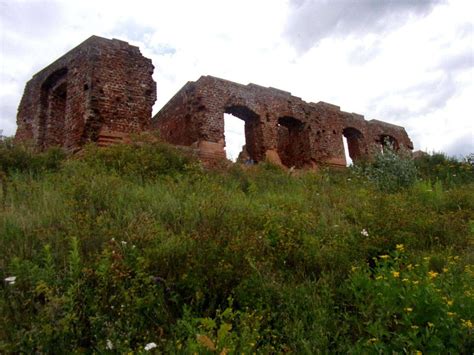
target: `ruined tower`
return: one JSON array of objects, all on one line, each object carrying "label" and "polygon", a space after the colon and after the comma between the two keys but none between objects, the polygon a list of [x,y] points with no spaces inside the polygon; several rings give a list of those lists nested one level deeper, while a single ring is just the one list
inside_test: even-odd
[{"label": "ruined tower", "polygon": [[33,76],[27,84],[18,109],[16,140],[30,141],[41,150],[51,146],[59,146],[71,151],[76,150],[88,141],[109,140],[120,140],[124,135],[150,129],[152,107],[156,99],[156,83],[152,80],[153,66],[151,60],[142,56],[138,47],[132,46],[126,42],[115,39],[110,40],[96,36],[92,36],[79,45]]}]

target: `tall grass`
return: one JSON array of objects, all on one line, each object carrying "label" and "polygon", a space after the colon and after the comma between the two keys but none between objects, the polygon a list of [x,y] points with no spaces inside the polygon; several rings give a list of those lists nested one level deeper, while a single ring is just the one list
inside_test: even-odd
[{"label": "tall grass", "polygon": [[[439,177],[426,167],[417,181],[388,192],[372,180],[357,172],[301,172],[295,176],[268,164],[245,168],[236,165],[217,171],[204,171],[195,160],[159,142],[100,149],[88,147],[79,158],[57,158],[55,165],[46,163],[43,157],[14,146],[3,147],[0,155],[4,168],[4,204],[0,212],[0,277],[16,277],[15,281],[2,281],[0,288],[0,352],[144,351],[146,344],[154,342],[161,352],[296,352],[300,353],[355,352],[472,352],[473,277],[474,177],[453,181]],[[28,163],[14,161],[7,149],[16,149],[30,157]],[[469,170],[463,165],[452,168]]]}]

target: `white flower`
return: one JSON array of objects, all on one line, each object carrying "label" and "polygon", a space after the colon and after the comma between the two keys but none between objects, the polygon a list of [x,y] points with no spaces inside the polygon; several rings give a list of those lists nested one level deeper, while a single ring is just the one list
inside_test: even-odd
[{"label": "white flower", "polygon": [[128,243],[125,241],[121,241],[122,246],[123,245],[126,245]]},{"label": "white flower", "polygon": [[6,282],[11,285],[15,284],[16,278],[16,276],[11,276],[9,277],[8,277],[4,279],[5,281]]},{"label": "white flower", "polygon": [[152,349],[157,347],[156,343],[152,342],[147,344],[146,345],[144,349],[147,351],[151,350]]},{"label": "white flower", "polygon": [[369,236],[369,234],[366,229],[363,229],[360,233],[362,234],[360,235],[367,236],[365,237]]},{"label": "white flower", "polygon": [[112,350],[113,348],[113,342],[112,344],[111,340],[107,339],[106,344],[106,349],[108,350]]}]

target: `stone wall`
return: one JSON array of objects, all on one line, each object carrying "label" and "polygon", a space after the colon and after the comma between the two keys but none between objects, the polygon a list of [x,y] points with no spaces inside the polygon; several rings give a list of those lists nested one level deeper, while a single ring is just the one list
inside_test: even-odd
[{"label": "stone wall", "polygon": [[27,84],[18,111],[16,140],[31,141],[40,149],[52,146],[60,146],[71,151],[76,150],[88,141],[97,141],[102,134],[139,132],[150,128],[152,107],[156,99],[156,83],[152,80],[153,66],[150,60],[142,56],[138,48],[116,39],[110,40],[94,35],[36,74]]},{"label": "stone wall", "polygon": [[198,147],[202,158],[208,162],[225,157],[224,113],[229,113],[245,121],[246,150],[251,159],[257,162],[267,159],[289,167],[294,166],[298,168],[326,165],[345,166],[346,162],[342,136],[347,137],[350,157],[354,160],[369,157],[389,140],[397,148],[403,146],[409,149],[414,149],[412,143],[403,127],[375,120],[366,121],[362,115],[341,111],[338,106],[322,102],[308,103],[280,89],[262,87],[254,84],[243,85],[210,76],[203,76],[195,82],[188,82],[152,119],[153,128],[158,129],[165,140],[174,144]]}]

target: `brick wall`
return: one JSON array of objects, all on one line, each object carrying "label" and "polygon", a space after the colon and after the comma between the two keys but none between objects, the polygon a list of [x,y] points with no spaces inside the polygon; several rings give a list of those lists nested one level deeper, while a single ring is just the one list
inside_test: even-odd
[{"label": "brick wall", "polygon": [[156,85],[152,78],[153,66],[150,60],[142,56],[138,48],[116,39],[110,40],[96,36],[92,36],[38,73],[27,83],[18,111],[16,140],[31,141],[40,149],[56,145],[72,151],[76,150],[88,141],[97,141],[102,131],[125,133],[139,132],[150,128],[152,107],[156,99]]},{"label": "brick wall", "polygon": [[355,160],[370,156],[374,151],[379,150],[384,137],[389,137],[400,146],[413,149],[412,143],[403,127],[398,126],[375,120],[366,121],[362,115],[341,111],[338,106],[322,102],[316,103],[308,103],[284,91],[252,84],[244,85],[210,76],[203,76],[195,82],[188,82],[152,119],[153,128],[158,129],[164,139],[174,144],[185,145],[194,145],[205,150],[208,146],[212,147],[212,154],[203,151],[202,155],[209,159],[223,156],[225,143],[224,130],[224,113],[230,113],[245,121],[246,149],[251,158],[257,162],[267,159],[286,165],[300,168],[327,165],[346,166],[342,136],[347,136],[351,156]]}]

